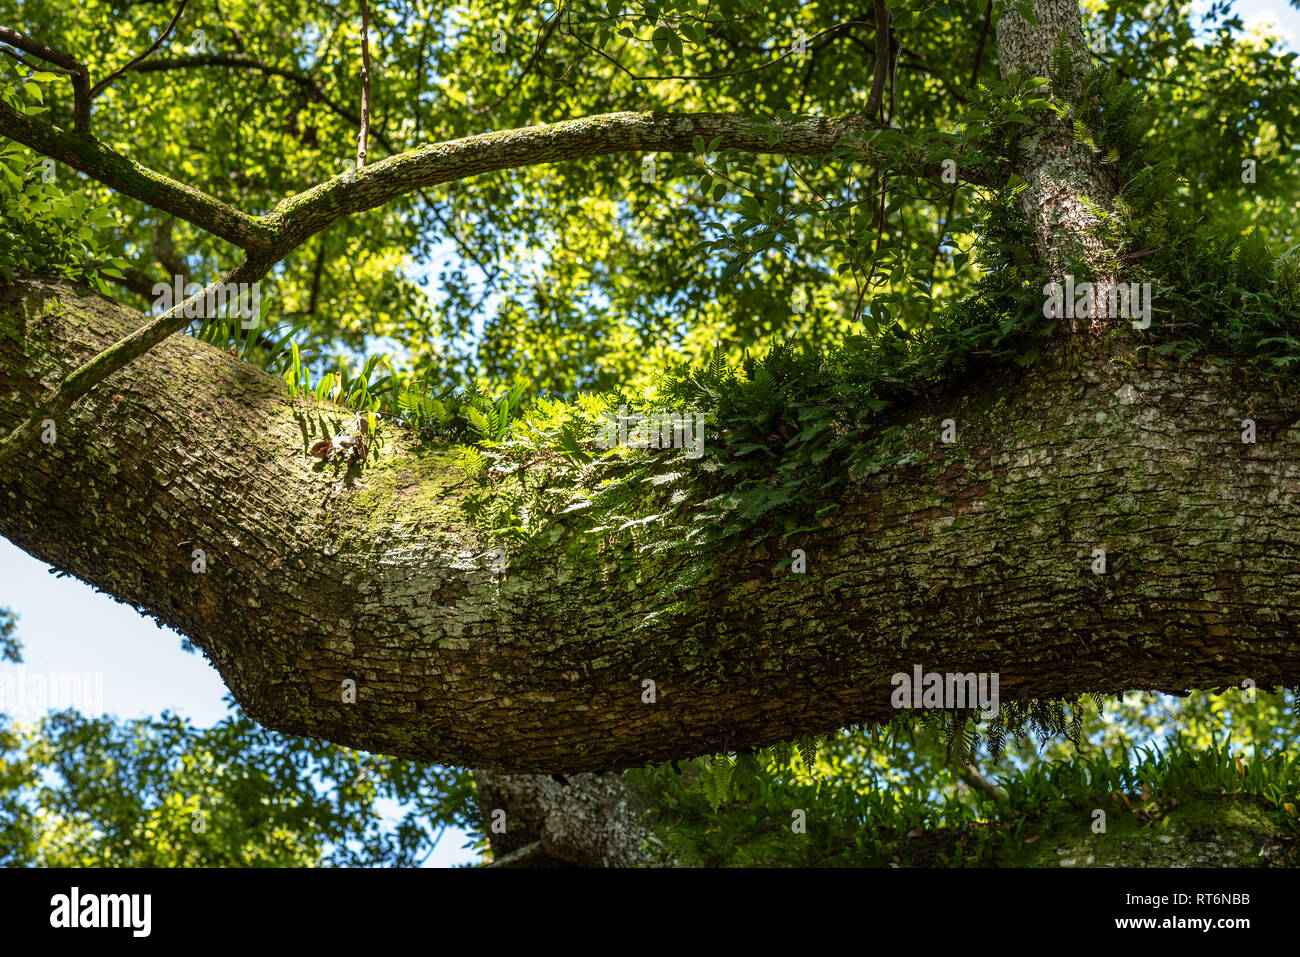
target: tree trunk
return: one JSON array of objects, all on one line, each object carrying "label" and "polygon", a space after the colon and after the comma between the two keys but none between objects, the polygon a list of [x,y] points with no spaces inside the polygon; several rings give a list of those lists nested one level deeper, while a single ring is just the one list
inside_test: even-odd
[{"label": "tree trunk", "polygon": [[[282,382],[192,338],[173,337],[103,383],[65,418],[52,444],[32,443],[0,478],[0,532],[27,551],[177,628],[206,652],[249,716],[271,728],[401,757],[504,771],[576,772],[613,769],[800,736],[893,716],[891,675],[913,671],[999,672],[1001,700],[1132,690],[1294,683],[1300,675],[1299,610],[1291,597],[1300,579],[1300,402],[1230,367],[1164,363],[1113,340],[1063,341],[1012,382],[1004,375],[896,414],[906,461],[846,483],[836,524],[790,545],[807,551],[809,579],[793,584],[770,543],[737,550],[703,585],[709,597],[688,621],[632,630],[651,607],[648,583],[621,574],[565,516],[554,516],[549,547],[497,575],[482,540],[458,509],[469,484],[452,466],[454,456],[388,428],[366,465],[315,461],[306,449],[353,415],[286,397]],[[0,428],[9,428],[66,372],[142,321],[140,314],[70,284],[26,279],[0,289]],[[956,421],[957,443],[941,442],[941,420]],[[1243,443],[1241,421],[1256,421],[1259,441]],[[657,682],[656,703],[643,702],[643,678]],[[194,549],[205,550],[206,573],[194,573]],[[1095,575],[1096,549],[1105,549],[1105,572]]]},{"label": "tree trunk", "polygon": [[[1076,259],[1092,270],[1092,281],[1101,285],[1114,282],[1112,254],[1093,232],[1099,222],[1089,203],[1108,210],[1113,205],[1117,186],[1088,146],[1076,140],[1072,123],[1048,110],[1037,110],[1034,124],[1019,137],[1011,156],[1012,168],[1025,183],[1018,206],[1030,226],[1040,261],[1045,265],[1045,281],[1058,280],[1071,271],[1071,261]],[[1013,76],[1056,78],[1055,94],[1072,101],[1078,96],[1081,78],[1092,66],[1082,28],[1077,0],[1034,0],[1035,25],[1031,25],[1009,4],[996,27],[1000,73],[1005,81]],[[1061,324],[1062,333],[1081,333],[1104,325],[1096,309],[1091,316],[1077,317]]]},{"label": "tree trunk", "polygon": [[645,798],[618,775],[577,774],[561,781],[546,775],[510,774],[475,771],[485,830],[489,837],[496,867],[623,867],[650,866],[656,863],[646,843],[656,840],[648,822]]}]

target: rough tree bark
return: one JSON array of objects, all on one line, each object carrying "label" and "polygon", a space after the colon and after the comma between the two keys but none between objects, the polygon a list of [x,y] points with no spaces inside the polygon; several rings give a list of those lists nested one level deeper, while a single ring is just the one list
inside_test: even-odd
[{"label": "rough tree bark", "polygon": [[[447,455],[390,429],[366,466],[318,463],[305,449],[351,415],[286,399],[281,382],[214,348],[176,336],[118,374],[57,424],[57,442],[30,447],[0,479],[0,532],[31,553],[164,620],[202,646],[249,715],[270,727],[400,756],[499,770],[576,772],[617,768],[785,738],[890,717],[891,674],[913,668],[1000,672],[1002,698],[1100,692],[1294,682],[1300,672],[1299,612],[1290,596],[1300,580],[1300,402],[1230,369],[1135,359],[1124,342],[1063,342],[1013,383],[998,378],[898,414],[907,461],[849,484],[836,525],[804,539],[811,580],[793,585],[773,569],[782,554],[762,545],[738,552],[706,583],[711,599],[686,623],[632,631],[651,608],[649,583],[616,575],[582,536],[557,515],[549,551],[498,576],[458,506],[466,486]],[[143,317],[74,286],[25,279],[0,293],[0,426],[17,420],[40,391]],[[1242,443],[1239,423],[1248,415],[1258,423],[1258,443]],[[941,419],[957,422],[957,444],[940,442]],[[356,704],[344,704],[340,686],[349,678],[359,685]],[[643,678],[657,681],[657,704],[642,703]],[[1107,573],[1090,572],[1096,547],[1107,550]],[[207,573],[191,572],[194,548],[206,550]]]},{"label": "rough tree bark", "polygon": [[492,847],[494,867],[617,867],[650,866],[656,862],[648,846],[655,839],[644,798],[618,775],[579,774],[560,781],[546,775],[508,774],[479,771],[475,774],[484,826]]},{"label": "rough tree bark", "polygon": [[[1071,256],[1096,269],[1098,282],[1114,281],[1107,267],[1107,250],[1091,231],[1097,224],[1097,216],[1087,207],[1090,202],[1107,209],[1112,205],[1117,186],[1090,149],[1075,138],[1072,123],[1048,111],[1037,112],[1035,125],[1017,140],[1011,159],[1013,170],[1026,182],[1018,205],[1030,225],[1039,255],[1051,278],[1058,279],[1066,272]],[[996,26],[999,69],[1004,80],[1018,74],[1024,77],[1057,77],[1057,55],[1066,65],[1056,94],[1071,101],[1079,94],[1081,78],[1092,66],[1081,23],[1077,0],[1035,0],[1034,9],[1036,23],[1032,25],[1010,4]],[[1098,325],[1095,315],[1084,327]]]},{"label": "rough tree bark", "polygon": [[[555,516],[548,550],[497,574],[484,554],[488,546],[459,512],[466,486],[446,453],[389,430],[366,465],[320,464],[305,454],[313,439],[339,428],[344,412],[287,400],[279,381],[195,341],[175,336],[111,377],[57,422],[57,442],[28,444],[0,477],[0,535],[188,634],[208,655],[248,714],[270,727],[393,755],[507,771],[589,772],[761,743],[892,717],[890,675],[919,663],[928,670],[999,671],[1003,699],[1100,692],[1296,682],[1300,659],[1292,591],[1299,580],[1300,403],[1265,380],[1214,366],[1168,364],[1133,353],[1134,338],[1062,340],[1017,381],[984,380],[894,414],[908,455],[900,465],[846,483],[837,524],[803,539],[811,579],[792,585],[772,569],[783,555],[764,545],[738,550],[704,585],[711,597],[689,621],[631,631],[650,608],[651,582],[620,575],[564,517]],[[26,278],[0,291],[0,431],[15,427],[59,380],[144,321],[140,314],[71,286]],[[1054,149],[1021,148],[1017,168],[1036,187],[1034,217],[1046,262],[1084,223],[1054,208],[1079,191],[1106,189]],[[1028,56],[1023,21],[998,26],[1003,73]],[[1058,21],[1077,49],[1078,37],[1058,0],[1038,0],[1040,31]],[[337,213],[334,183],[312,192],[308,208]],[[406,167],[379,163],[365,171],[378,189]],[[228,217],[231,228],[262,240],[261,222]],[[1245,416],[1259,423],[1259,443],[1243,444],[1238,431]],[[957,422],[958,442],[940,442],[940,420]],[[657,703],[642,703],[643,678],[657,681]],[[1090,572],[1096,548],[1107,550],[1107,573]],[[207,572],[191,572],[193,549],[205,549]],[[345,702],[345,681],[357,683],[357,702]]]}]

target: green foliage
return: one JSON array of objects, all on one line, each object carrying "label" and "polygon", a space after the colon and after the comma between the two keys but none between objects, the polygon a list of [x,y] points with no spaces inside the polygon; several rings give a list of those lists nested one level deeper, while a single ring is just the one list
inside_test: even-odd
[{"label": "green foliage", "polygon": [[22,662],[22,642],[16,635],[18,618],[10,608],[0,608],[0,661],[7,661],[17,664]]},{"label": "green foliage", "polygon": [[[414,866],[427,856],[444,825],[470,826],[477,818],[472,781],[467,772],[437,769],[269,732],[237,714],[205,730],[175,715],[128,721],[87,717],[71,711],[52,714],[30,728],[0,722],[0,864],[7,866]],[[382,801],[397,801],[404,811],[395,822],[383,819]]]},{"label": "green foliage", "polygon": [[[1181,702],[1180,731],[1164,732],[1170,714],[1156,703],[1138,712],[1123,703],[1104,721],[1096,710],[1079,709],[1081,753],[1052,749],[1040,757],[1034,744],[995,761],[1002,801],[966,785],[959,771],[968,758],[945,752],[944,740],[914,734],[918,722],[905,718],[869,733],[840,732],[821,747],[816,771],[766,753],[757,777],[735,775],[730,791],[720,801],[710,770],[721,763],[717,757],[682,764],[681,775],[664,766],[635,772],[635,780],[654,796],[666,856],[685,866],[979,866],[1024,864],[1026,849],[1040,839],[1124,843],[1125,828],[1150,828],[1183,805],[1213,809],[1215,797],[1248,796],[1275,833],[1280,861],[1295,863],[1300,831],[1300,761],[1288,744],[1297,727],[1297,714],[1280,696],[1262,695],[1256,702],[1231,704],[1226,697],[1197,693]],[[1090,831],[1094,809],[1105,809],[1115,836],[1098,836]],[[792,830],[792,810],[806,814],[806,834]],[[1273,736],[1253,737],[1255,725],[1276,729]],[[1164,746],[1153,742],[1155,734],[1167,734]],[[1252,727],[1236,726],[1245,717]]]},{"label": "green foliage", "polygon": [[[1009,736],[1023,746],[1031,737],[1041,743],[1058,736],[1081,748],[1085,707],[1082,699],[1077,697],[1066,701],[1054,699],[1031,699],[1002,702],[996,715],[989,719],[980,719],[974,710],[940,710],[923,712],[918,720],[919,726],[937,741],[942,742],[946,759],[967,762],[976,760],[981,742],[986,739],[989,756],[996,761],[1004,751]],[[1089,696],[1099,715],[1104,709],[1104,698],[1096,694]]]},{"label": "green foliage", "polygon": [[[105,295],[111,290],[104,276],[120,278],[128,260],[108,252],[118,220],[111,211],[88,197],[83,190],[66,191],[57,177],[70,175],[21,145],[7,141],[0,148],[0,260],[0,283],[11,280],[15,267],[36,274],[84,281]],[[28,115],[41,112],[46,84],[59,78],[51,74],[34,74],[29,81],[11,86],[0,84],[0,100]]]}]

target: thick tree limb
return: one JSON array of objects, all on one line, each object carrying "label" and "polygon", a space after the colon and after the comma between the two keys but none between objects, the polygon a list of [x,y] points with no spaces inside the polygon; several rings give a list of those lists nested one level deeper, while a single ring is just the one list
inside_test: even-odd
[{"label": "thick tree limb", "polygon": [[[836,523],[780,547],[763,543],[723,556],[694,615],[634,631],[654,606],[652,584],[627,574],[584,533],[580,517],[553,516],[535,551],[496,574],[488,542],[465,520],[458,504],[473,487],[453,466],[454,453],[416,444],[402,431],[384,431],[365,465],[319,464],[305,450],[355,414],[286,399],[282,383],[218,350],[179,336],[164,342],[58,418],[55,444],[29,443],[0,475],[0,533],[31,553],[172,625],[204,649],[248,714],[268,727],[400,757],[516,772],[576,772],[613,769],[810,734],[893,716],[891,675],[913,670],[999,673],[1001,700],[1145,689],[1295,684],[1300,673],[1300,439],[1300,399],[1229,368],[1167,363],[1087,339],[1058,343],[1027,371],[975,381],[964,392],[896,414],[905,462],[846,480]],[[24,281],[0,291],[0,427],[21,421],[66,374],[141,324],[139,314],[70,285]],[[806,550],[809,580],[774,569],[794,546]],[[1241,443],[1241,419],[1256,420],[1258,443]],[[957,444],[940,442],[942,419],[957,422]],[[206,574],[191,572],[193,548],[206,550]],[[644,679],[656,681],[657,702],[643,702]],[[356,703],[343,703],[343,681],[356,681]],[[1106,550],[1106,573],[1093,574],[1096,548]]]},{"label": "thick tree limb", "polygon": [[[0,104],[0,134],[86,173],[106,185],[174,215],[232,243],[254,256],[269,253],[276,262],[320,229],[349,214],[368,210],[416,190],[499,170],[601,156],[621,152],[690,152],[695,138],[720,139],[719,147],[771,154],[824,155],[848,136],[868,132],[872,127],[856,115],[835,119],[804,117],[788,123],[724,114],[619,113],[591,116],[548,125],[477,135],[411,150],[382,160],[351,177],[340,175],[283,201],[268,216],[251,216],[193,188],[145,168],[90,137],[75,135]],[[940,162],[918,163],[911,173],[938,178],[943,171]],[[978,167],[964,170],[963,181],[983,185],[993,181]],[[866,162],[884,162],[886,155],[867,146],[864,151]]]},{"label": "thick tree limb", "polygon": [[[356,175],[354,184],[337,177],[281,202],[266,220],[277,237],[271,252],[278,255],[345,215],[373,208],[411,191],[494,171],[627,152],[691,152],[696,137],[719,140],[718,148],[733,148],[757,153],[795,155],[825,155],[850,135],[868,133],[873,127],[858,116],[836,118],[802,117],[787,124],[728,114],[682,114],[643,112],[597,115],[540,126],[477,135],[409,151],[377,162]],[[938,178],[942,173],[942,163],[935,161],[903,171]],[[972,183],[992,182],[981,168],[967,169],[964,181]],[[884,162],[886,155],[865,145],[865,162]]]}]

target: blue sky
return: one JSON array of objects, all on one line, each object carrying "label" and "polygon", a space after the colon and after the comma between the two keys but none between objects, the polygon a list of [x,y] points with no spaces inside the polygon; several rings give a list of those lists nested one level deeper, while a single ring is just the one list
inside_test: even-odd
[{"label": "blue sky", "polygon": [[[8,606],[18,613],[26,673],[89,673],[103,676],[103,709],[124,719],[155,715],[166,709],[185,715],[201,727],[211,725],[226,715],[225,686],[201,655],[183,652],[180,635],[155,623],[78,580],[51,575],[49,567],[27,555],[5,540],[0,538],[0,607]],[[1276,23],[1288,49],[1300,50],[1300,12],[1279,0],[1246,0],[1235,7],[1247,27],[1259,22]],[[426,866],[443,867],[472,862],[477,856],[461,848],[468,838],[463,832],[447,830]],[[17,666],[0,664],[0,674],[16,675]],[[39,714],[11,715],[28,722]]]}]

